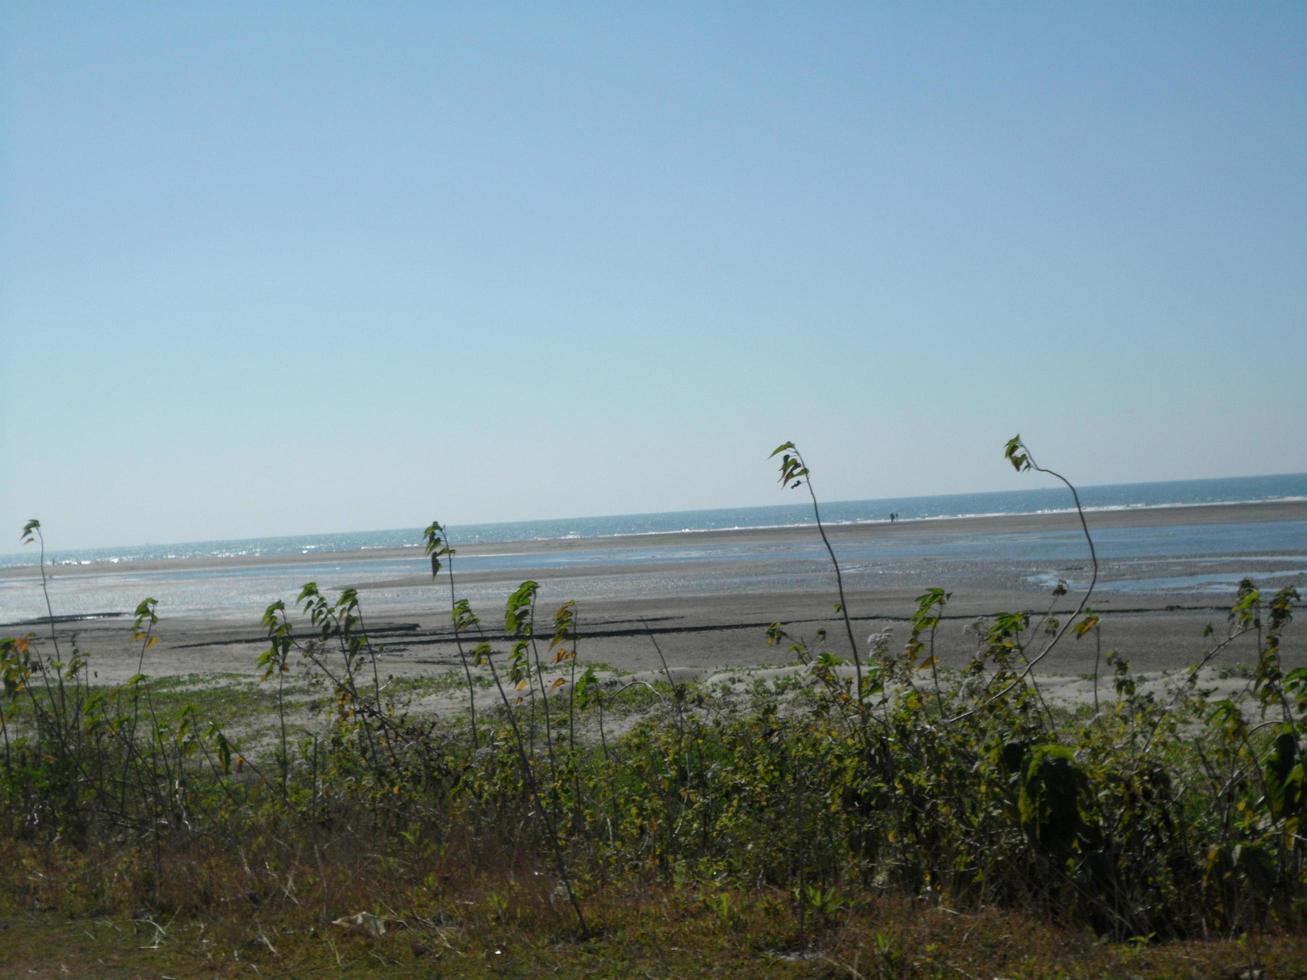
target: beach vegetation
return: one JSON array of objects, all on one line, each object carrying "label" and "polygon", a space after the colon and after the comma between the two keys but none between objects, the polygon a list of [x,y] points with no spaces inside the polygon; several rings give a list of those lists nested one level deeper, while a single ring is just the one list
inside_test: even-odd
[{"label": "beach vegetation", "polygon": [[[91,683],[92,655],[50,633],[0,639],[0,831],[6,842],[3,908],[84,973],[159,972],[362,971],[537,974],[546,971],[888,976],[1252,972],[1301,962],[1307,947],[1307,670],[1284,666],[1298,592],[1240,583],[1226,621],[1169,689],[1142,684],[1120,652],[1100,648],[1103,617],[1090,610],[1098,557],[1073,484],[1039,464],[1018,436],[1003,451],[1013,466],[1062,479],[1078,509],[1094,574],[1070,615],[1017,610],[977,623],[975,654],[961,670],[942,670],[934,644],[951,592],[931,587],[918,595],[901,641],[886,631],[858,641],[808,465],[792,441],[776,448],[782,486],[807,490],[834,573],[840,636],[802,636],[775,622],[759,640],[786,647],[800,669],[721,688],[678,681],[659,648],[660,674],[620,676],[584,659],[582,610],[567,600],[545,613],[539,583],[524,581],[503,603],[504,639],[493,642],[454,578],[454,549],[439,522],[427,526],[424,545],[459,651],[458,672],[426,681],[385,678],[357,591],[329,595],[307,582],[293,605],[275,601],[262,612],[267,645],[246,682],[211,685],[149,677],[149,654],[166,623],[152,598],[138,605],[131,632],[140,649],[136,676],[111,688]],[[1067,640],[1096,643],[1093,710],[1067,711],[1048,700],[1036,670]],[[1256,643],[1255,663],[1225,669],[1245,683],[1244,696],[1209,700],[1199,683],[1240,636]],[[94,939],[100,966],[67,947],[70,921]],[[456,711],[421,711],[423,697],[466,694]],[[0,955],[8,972],[32,965],[21,948]],[[39,522],[30,521],[22,537],[43,547]]]}]

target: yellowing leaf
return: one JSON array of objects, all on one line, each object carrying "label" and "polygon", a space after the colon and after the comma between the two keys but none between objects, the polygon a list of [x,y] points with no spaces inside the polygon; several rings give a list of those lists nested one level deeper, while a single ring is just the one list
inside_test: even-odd
[{"label": "yellowing leaf", "polygon": [[556,690],[561,687],[567,682],[562,678],[556,678],[552,683],[549,688],[549,690]]},{"label": "yellowing leaf", "polygon": [[519,690],[524,690],[529,687],[529,683],[526,679],[522,679],[517,682],[516,687]]}]

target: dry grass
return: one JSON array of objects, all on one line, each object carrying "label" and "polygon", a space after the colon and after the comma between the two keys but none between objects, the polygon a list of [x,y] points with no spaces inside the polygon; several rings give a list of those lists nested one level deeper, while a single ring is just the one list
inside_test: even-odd
[{"label": "dry grass", "polygon": [[[888,896],[842,901],[823,924],[801,923],[788,893],[774,890],[724,891],[654,887],[601,889],[587,898],[596,933],[589,941],[578,941],[564,912],[551,906],[549,891],[533,873],[494,871],[469,878],[438,873],[431,884],[376,891],[376,879],[309,889],[301,899],[251,892],[191,913],[57,908],[41,903],[4,915],[0,970],[8,976],[249,976],[253,975],[490,976],[993,977],[1303,977],[1307,937],[1173,942],[1161,945],[1105,943],[1086,930],[1063,930],[1020,914],[985,908],[970,915]],[[381,935],[333,924],[333,918],[372,908],[387,927]],[[330,912],[319,900],[339,902]],[[359,867],[351,862],[335,878]]]}]

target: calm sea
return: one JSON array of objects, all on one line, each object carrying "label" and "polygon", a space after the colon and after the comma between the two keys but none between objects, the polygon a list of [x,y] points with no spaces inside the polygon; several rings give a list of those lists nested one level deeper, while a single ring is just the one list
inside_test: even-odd
[{"label": "calm sea", "polygon": [[[510,546],[497,553],[458,559],[461,571],[512,574],[516,568],[552,570],[555,597],[600,598],[827,588],[829,576],[819,540],[725,539],[697,546],[682,533],[810,525],[813,514],[797,497],[790,505],[456,526],[448,528],[454,546],[534,541],[624,538],[591,551],[574,544],[564,551],[515,554]],[[401,608],[414,602],[412,586],[392,584],[422,571],[421,530],[407,529],[47,552],[56,613],[79,615],[126,611],[147,594],[159,598],[161,613],[255,619],[268,600],[293,597],[300,583],[312,579],[326,586],[372,585],[367,597],[372,609]],[[1120,591],[1227,593],[1243,574],[1256,574],[1265,585],[1307,583],[1307,521],[1172,525],[1099,531],[1095,537],[1101,558],[1116,571],[1101,586]],[[959,525],[959,534],[900,535],[840,545],[852,587],[918,583],[951,584],[947,578],[1006,563],[1032,586],[1044,587],[1062,576],[1072,581],[1083,570],[1084,542],[1080,534],[1048,531],[977,535]],[[958,517],[1059,512],[1072,509],[1069,492],[1054,489],[823,503],[822,517],[829,524],[876,524],[890,519],[947,521]],[[1084,487],[1079,494],[1088,511],[1307,499],[1307,474]],[[0,623],[41,616],[45,606],[29,577],[0,579]],[[296,563],[226,564],[218,568],[194,568],[185,559],[281,556],[295,556]],[[0,555],[0,567],[34,566],[35,552]],[[365,552],[412,548],[412,557],[367,559]],[[623,568],[624,574],[595,574],[599,567]],[[74,577],[59,574],[73,564],[84,570]],[[163,569],[142,569],[145,561],[166,563]],[[464,590],[477,600],[477,587]]]}]

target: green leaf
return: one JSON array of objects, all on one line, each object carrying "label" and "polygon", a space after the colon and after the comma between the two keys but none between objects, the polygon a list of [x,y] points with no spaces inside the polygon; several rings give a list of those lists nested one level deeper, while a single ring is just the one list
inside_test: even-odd
[{"label": "green leaf", "polygon": [[1094,629],[1098,627],[1100,623],[1100,619],[1097,615],[1090,613],[1073,627],[1073,632],[1077,639],[1084,636]]},{"label": "green leaf", "polygon": [[261,621],[266,628],[271,629],[275,627],[277,622],[277,613],[284,612],[285,606],[283,600],[277,600],[267,605]]},{"label": "green leaf", "polygon": [[1004,455],[1018,472],[1030,467],[1028,454],[1022,451],[1024,447],[1019,434],[1011,438],[1005,445]]},{"label": "green leaf", "polygon": [[598,681],[593,666],[588,666],[582,676],[578,678],[574,690],[574,695],[579,708],[584,709],[597,698],[599,690]]},{"label": "green leaf", "polygon": [[212,723],[207,733],[214,739],[224,773],[229,773],[231,768],[232,754],[231,744],[224,734]]},{"label": "green leaf", "polygon": [[505,619],[505,631],[517,635],[529,635],[531,630],[531,612],[539,585],[535,580],[527,580],[510,596],[506,604]]}]

